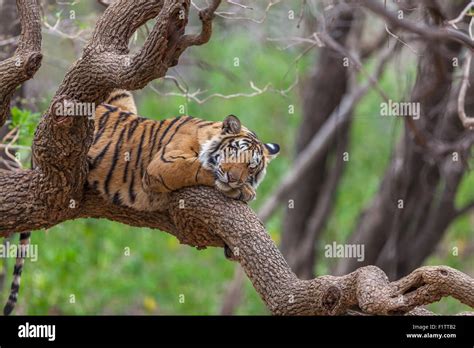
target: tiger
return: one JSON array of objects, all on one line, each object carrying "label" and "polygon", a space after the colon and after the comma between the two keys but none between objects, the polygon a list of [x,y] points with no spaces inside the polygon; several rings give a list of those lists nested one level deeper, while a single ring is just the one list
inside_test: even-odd
[{"label": "tiger", "polygon": [[[213,187],[228,197],[246,202],[254,200],[256,196],[256,189],[265,176],[268,163],[280,153],[280,145],[273,143],[264,143],[259,140],[256,133],[243,126],[237,116],[229,115],[221,122],[208,121],[186,115],[158,121],[138,116],[135,102],[131,93],[124,90],[114,90],[105,101],[95,109],[93,141],[87,156],[89,167],[86,185],[95,190],[108,202],[142,211],[153,211],[161,208],[160,195],[186,187],[201,185]],[[24,260],[24,256],[19,254],[16,261],[10,295],[3,314],[7,315],[12,312],[17,301]],[[233,261],[234,255],[228,246],[224,244],[224,255]],[[29,243],[30,233],[20,234],[21,245]]]},{"label": "tiger", "polygon": [[96,109],[93,143],[88,153],[89,169],[87,180],[89,185],[100,193],[106,201],[143,211],[153,211],[159,208],[158,195],[191,186],[202,185],[214,187],[228,197],[248,202],[256,198],[255,190],[265,176],[267,164],[278,155],[280,148],[278,144],[261,142],[255,133],[244,127],[236,115],[229,115],[221,122],[208,121],[190,116],[184,115],[158,121],[141,117],[136,114],[136,107],[129,91],[115,91],[105,102]]}]

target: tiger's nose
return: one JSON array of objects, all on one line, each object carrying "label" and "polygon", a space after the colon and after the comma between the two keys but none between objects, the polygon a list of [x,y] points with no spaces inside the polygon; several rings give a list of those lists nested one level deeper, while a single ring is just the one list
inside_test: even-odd
[{"label": "tiger's nose", "polygon": [[229,182],[233,182],[237,181],[237,178],[230,172],[228,172],[228,178]]},{"label": "tiger's nose", "polygon": [[229,182],[238,182],[242,181],[240,179],[240,175],[237,173],[230,171],[228,173],[228,178]]}]

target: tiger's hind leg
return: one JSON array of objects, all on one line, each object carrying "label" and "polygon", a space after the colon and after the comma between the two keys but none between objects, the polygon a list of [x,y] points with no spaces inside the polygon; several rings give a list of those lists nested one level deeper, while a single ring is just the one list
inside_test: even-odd
[{"label": "tiger's hind leg", "polygon": [[137,114],[137,109],[132,93],[125,90],[117,89],[112,91],[104,103],[112,105],[117,107],[123,110],[123,111],[127,111],[132,113]]}]

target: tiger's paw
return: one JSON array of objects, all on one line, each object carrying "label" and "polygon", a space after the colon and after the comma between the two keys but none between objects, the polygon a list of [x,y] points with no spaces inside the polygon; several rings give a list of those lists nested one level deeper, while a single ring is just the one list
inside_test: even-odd
[{"label": "tiger's paw", "polygon": [[234,199],[243,201],[247,202],[251,201],[255,199],[256,195],[255,189],[249,184],[245,184],[238,188],[232,188],[216,179],[215,185],[217,189],[222,192],[227,196]]}]

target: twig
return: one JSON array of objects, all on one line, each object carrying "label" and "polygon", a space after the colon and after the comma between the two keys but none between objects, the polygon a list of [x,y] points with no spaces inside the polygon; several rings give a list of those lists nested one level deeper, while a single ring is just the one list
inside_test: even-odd
[{"label": "twig", "polygon": [[[474,5],[474,1],[471,1],[461,12],[458,16],[452,20],[448,21],[448,23],[457,29],[457,28],[456,24],[460,22],[464,19],[465,16]],[[472,34],[471,37],[472,39]]]},{"label": "twig", "polygon": [[[251,17],[245,17],[239,16],[232,12],[216,11],[215,15],[225,19],[234,20],[239,20],[250,21],[258,24],[262,24],[266,19],[270,8],[277,4],[281,2],[281,0],[270,0],[266,7],[263,16],[259,19],[249,18]],[[253,10],[253,8],[243,5],[235,3],[231,1],[226,1],[233,5],[237,5],[242,8],[249,9]],[[201,9],[191,0],[191,5],[195,8],[200,11]]]},{"label": "twig", "polygon": [[378,1],[372,0],[366,0],[362,1],[363,7],[365,7],[374,13],[384,18],[390,24],[395,27],[403,28],[404,29],[417,34],[429,40],[442,40],[455,41],[462,44],[470,49],[474,49],[474,42],[465,34],[459,31],[448,28],[440,28],[418,24],[408,20],[401,20],[394,14],[386,10]]},{"label": "twig", "polygon": [[474,129],[474,118],[468,117],[465,110],[465,97],[469,82],[469,77],[472,57],[472,53],[470,50],[467,54],[466,61],[464,62],[463,69],[462,81],[459,93],[458,100],[458,110],[459,118],[464,127],[470,129],[470,130]]},{"label": "twig", "polygon": [[186,98],[187,100],[191,100],[199,104],[203,104],[214,98],[231,99],[241,97],[254,97],[268,92],[275,93],[285,96],[298,84],[298,76],[296,76],[295,80],[290,86],[285,89],[275,89],[270,82],[268,83],[262,88],[257,87],[251,80],[250,83],[250,87],[255,92],[245,93],[236,93],[227,95],[219,93],[214,93],[209,95],[201,99],[197,96],[206,92],[199,89],[194,92],[190,93],[186,87],[182,86],[178,80],[174,77],[169,75],[164,78],[170,80],[177,86],[181,93],[175,92],[160,92],[157,88],[150,84],[150,88],[156,93],[161,96],[173,96]]}]

